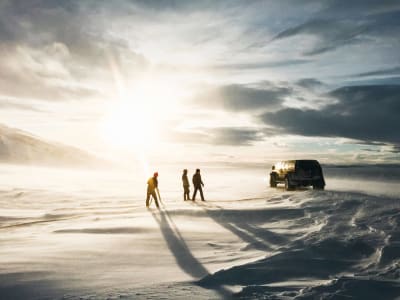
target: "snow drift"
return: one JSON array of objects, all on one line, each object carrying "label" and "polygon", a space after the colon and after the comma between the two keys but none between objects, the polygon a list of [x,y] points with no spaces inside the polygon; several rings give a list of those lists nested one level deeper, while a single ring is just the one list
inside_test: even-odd
[{"label": "snow drift", "polygon": [[[160,173],[160,187],[164,206],[161,210],[144,208],[145,178],[132,178],[131,173],[63,173],[50,170],[33,170],[41,181],[31,183],[32,176],[21,177],[23,167],[15,168],[2,166],[0,177],[0,299],[157,299],[161,298],[174,299],[348,299],[396,299],[400,293],[400,199],[391,192],[387,194],[378,186],[377,193],[355,192],[350,180],[338,190],[329,186],[334,180],[327,178],[327,191],[315,191],[308,189],[287,192],[281,187],[269,189],[266,181],[256,181],[266,174],[263,170],[203,169],[206,202],[183,202],[179,173],[165,170]],[[217,184],[220,177],[224,178],[222,186]],[[250,195],[238,198],[226,195]],[[363,181],[363,185],[374,186],[369,182]]]},{"label": "snow drift", "polygon": [[[315,299],[321,297],[354,297],[360,299],[394,299],[400,293],[400,206],[399,199],[384,199],[357,193],[335,192],[307,192],[299,194],[287,195],[285,201],[296,205],[287,212],[278,210],[271,216],[272,209],[258,210],[255,216],[248,216],[244,222],[236,222],[235,227],[242,236],[254,238],[254,243],[249,243],[248,247],[259,247],[264,244],[265,249],[273,249],[271,254],[259,260],[219,271],[202,279],[199,284],[206,287],[222,285],[237,285],[245,287],[239,294],[241,297],[258,299],[268,296],[275,297],[295,297],[299,299]],[[232,224],[232,220],[226,218],[226,224]],[[273,198],[266,202],[276,202]]]}]

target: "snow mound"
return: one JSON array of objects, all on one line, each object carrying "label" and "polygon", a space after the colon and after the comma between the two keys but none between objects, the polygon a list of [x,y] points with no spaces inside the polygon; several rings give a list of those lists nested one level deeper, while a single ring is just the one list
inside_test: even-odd
[{"label": "snow mound", "polygon": [[[272,254],[258,260],[216,272],[203,278],[199,283],[203,287],[211,288],[216,286],[227,285],[244,287],[238,296],[244,298],[263,299],[285,297],[299,297],[299,299],[311,299],[346,295],[360,299],[391,299],[400,293],[400,204],[399,199],[388,198],[384,199],[359,193],[333,192],[315,193],[310,191],[303,193],[296,193],[288,199],[292,202],[300,202],[296,209],[303,213],[293,214],[289,217],[282,211],[277,211],[273,219],[252,218],[240,225],[241,229],[250,228],[266,228],[251,231],[262,241],[271,242],[269,228],[275,228],[275,234],[287,241],[280,244],[273,240],[274,244],[278,246]],[[309,232],[290,235],[291,230],[297,228],[310,228]],[[320,227],[317,231],[311,228],[318,223]]]}]

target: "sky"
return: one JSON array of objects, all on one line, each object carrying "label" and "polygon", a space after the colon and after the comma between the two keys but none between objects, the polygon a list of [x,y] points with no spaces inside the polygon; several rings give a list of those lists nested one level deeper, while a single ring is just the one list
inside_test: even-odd
[{"label": "sky", "polygon": [[85,0],[81,1],[55,0],[0,0],[0,123],[27,131],[42,138],[75,146],[108,158],[124,160],[132,155],[143,156],[152,161],[218,162],[261,163],[284,159],[316,158],[325,163],[400,163],[400,1],[336,0],[225,1]]}]

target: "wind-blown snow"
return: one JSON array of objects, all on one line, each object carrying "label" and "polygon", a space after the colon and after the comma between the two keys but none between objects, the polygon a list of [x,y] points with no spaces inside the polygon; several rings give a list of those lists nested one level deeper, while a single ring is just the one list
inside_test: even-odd
[{"label": "wind-blown snow", "polygon": [[351,178],[327,178],[327,191],[303,189],[292,192],[267,187],[265,169],[202,169],[205,186],[206,202],[183,202],[181,193],[180,168],[160,169],[160,189],[163,201],[162,210],[144,208],[145,178],[138,173],[120,172],[82,172],[7,166],[2,165],[0,173],[0,299],[160,299],[221,299],[233,297],[247,299],[346,299],[350,297],[358,299],[396,299],[400,294],[400,204],[398,182],[377,182]]},{"label": "wind-blown snow", "polygon": [[110,166],[111,164],[81,149],[74,147],[46,140],[35,136],[27,132],[14,128],[10,128],[0,123],[0,162],[5,163],[30,164],[54,166],[74,167],[103,166]]}]

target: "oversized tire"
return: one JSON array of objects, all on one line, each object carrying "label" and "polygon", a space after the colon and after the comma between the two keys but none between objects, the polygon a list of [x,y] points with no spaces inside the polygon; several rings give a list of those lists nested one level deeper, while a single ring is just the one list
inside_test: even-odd
[{"label": "oversized tire", "polygon": [[313,185],[313,189],[316,190],[322,190],[326,187],[325,186],[323,182],[315,182]]},{"label": "oversized tire", "polygon": [[314,184],[313,187],[314,190],[324,190],[324,185],[320,183],[316,183],[318,184]]},{"label": "oversized tire", "polygon": [[270,174],[270,187],[273,188],[277,187],[277,184],[275,176],[272,174]]},{"label": "oversized tire", "polygon": [[294,187],[295,186],[291,185],[290,180],[287,176],[285,179],[285,190],[289,191],[294,189]]}]

